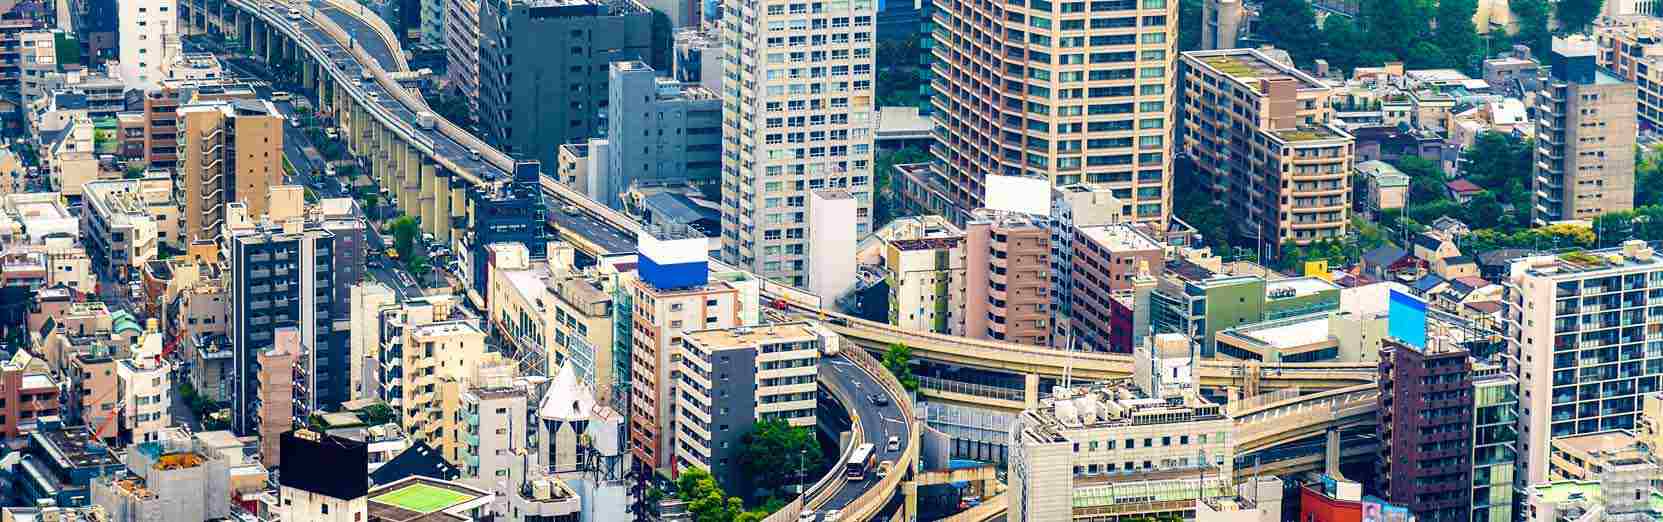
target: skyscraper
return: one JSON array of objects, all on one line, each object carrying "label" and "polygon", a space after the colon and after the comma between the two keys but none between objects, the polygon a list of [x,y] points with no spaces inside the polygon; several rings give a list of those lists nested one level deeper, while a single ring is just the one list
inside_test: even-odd
[{"label": "skyscraper", "polygon": [[1635,86],[1596,68],[1597,44],[1585,36],[1554,38],[1548,61],[1550,74],[1538,92],[1533,187],[1533,220],[1538,226],[1564,220],[1593,219],[1604,213],[1633,208],[1634,170],[1633,154],[1637,132],[1637,95]]},{"label": "skyscraper", "polygon": [[933,13],[936,26],[931,88],[938,145],[931,150],[938,161],[931,169],[946,182],[962,210],[984,207],[985,178],[990,175],[1041,177],[1059,186],[1083,182],[1107,183],[1127,206],[1126,218],[1163,224],[1170,212],[1170,187],[1177,21],[1176,0],[1117,0],[1090,2],[1043,1],[1007,3],[995,10],[991,4],[963,3],[935,6]]},{"label": "skyscraper", "polygon": [[856,201],[856,238],[871,230],[874,119],[874,0],[825,3],[793,3],[781,0],[752,3],[725,2],[722,23],[725,49],[724,117],[722,173],[723,259],[761,275],[800,286],[809,284],[807,207],[811,191],[829,188],[845,189]]}]

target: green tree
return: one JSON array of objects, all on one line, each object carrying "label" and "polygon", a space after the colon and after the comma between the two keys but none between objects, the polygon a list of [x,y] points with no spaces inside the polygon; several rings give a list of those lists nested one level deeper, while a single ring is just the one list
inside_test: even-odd
[{"label": "green tree", "polygon": [[814,471],[820,469],[823,458],[819,442],[812,430],[802,427],[794,427],[782,420],[755,421],[751,433],[744,437],[743,466],[753,483],[762,488],[780,487],[807,482]]},{"label": "green tree", "polygon": [[416,242],[421,233],[419,226],[411,216],[401,216],[390,223],[390,228],[394,238],[394,248],[402,259],[409,261],[414,259],[417,255]]},{"label": "green tree", "polygon": [[1545,54],[1551,46],[1551,33],[1548,27],[1551,7],[1548,0],[1510,0],[1508,7],[1515,15],[1519,21],[1519,32],[1515,37],[1515,41],[1528,45],[1534,53]]},{"label": "green tree", "polygon": [[1408,204],[1428,204],[1447,198],[1446,187],[1448,180],[1437,164],[1416,156],[1406,156],[1393,163],[1399,170],[1410,177],[1411,182]]},{"label": "green tree", "polygon": [[1321,56],[1327,60],[1330,66],[1346,73],[1363,64],[1359,62],[1360,51],[1368,46],[1365,36],[1349,18],[1341,16],[1329,16],[1324,19],[1321,31],[1325,46]]},{"label": "green tree", "polygon": [[1571,33],[1580,32],[1591,24],[1593,20],[1599,16],[1603,4],[1603,0],[1558,0],[1556,7],[1556,19],[1560,22],[1562,31]]},{"label": "green tree", "polygon": [[1476,195],[1465,205],[1465,209],[1453,214],[1472,229],[1505,228],[1503,221],[1504,217],[1504,210],[1497,196],[1492,191],[1485,191]]},{"label": "green tree", "polygon": [[366,423],[373,426],[397,421],[397,412],[387,404],[378,402],[367,407],[361,412]]},{"label": "green tree", "polygon": [[695,522],[726,522],[735,520],[744,512],[741,499],[727,496],[715,479],[708,471],[698,468],[682,470],[676,481],[677,498],[688,503],[688,508]]},{"label": "green tree", "polygon": [[1259,19],[1255,26],[1259,31],[1260,35],[1278,48],[1286,51],[1299,63],[1305,63],[1316,57],[1324,44],[1321,33],[1316,30],[1316,20],[1309,3],[1305,0],[1264,0]]},{"label": "green tree", "polygon": [[917,148],[907,147],[891,152],[879,152],[876,162],[876,182],[878,189],[875,207],[876,223],[887,223],[901,214],[898,198],[899,191],[896,181],[895,165],[903,165],[930,162],[932,157],[926,152]]},{"label": "green tree", "polygon": [[1436,10],[1436,26],[1433,39],[1445,55],[1449,66],[1471,71],[1480,52],[1479,33],[1472,21],[1477,8],[1477,0],[1439,0]]},{"label": "green tree", "polygon": [[902,384],[903,388],[910,392],[915,392],[919,386],[918,378],[914,374],[911,367],[913,353],[910,347],[902,343],[894,343],[889,346],[882,359],[883,366]]},{"label": "green tree", "polygon": [[1375,63],[1388,60],[1405,59],[1414,43],[1423,35],[1430,17],[1424,6],[1415,0],[1368,0],[1360,2],[1358,16],[1370,44],[1372,56],[1364,63]]}]

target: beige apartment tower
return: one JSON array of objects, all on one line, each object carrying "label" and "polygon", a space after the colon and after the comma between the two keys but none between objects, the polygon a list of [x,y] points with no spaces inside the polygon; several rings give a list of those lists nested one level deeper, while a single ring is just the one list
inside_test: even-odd
[{"label": "beige apartment tower", "polygon": [[269,188],[283,183],[283,117],[270,102],[262,100],[231,100],[183,105],[178,110],[180,126],[178,164],[185,187],[186,227],[183,233],[187,243],[218,241],[227,203],[243,202],[252,218],[257,220],[266,214]]},{"label": "beige apartment tower", "polygon": [[833,188],[846,190],[856,201],[855,237],[863,237],[871,230],[873,170],[875,0],[811,3],[765,0],[761,2],[726,2],[722,19],[726,80],[723,87],[722,228],[722,258],[764,277],[799,286],[808,285],[809,268],[807,204],[811,191]]},{"label": "beige apartment tower", "polygon": [[1550,73],[1537,96],[1535,154],[1533,184],[1533,220],[1538,226],[1565,220],[1591,220],[1604,213],[1632,209],[1635,185],[1633,155],[1637,134],[1637,86],[1612,76],[1596,66],[1597,44],[1585,35],[1554,39],[1548,61]]},{"label": "beige apartment tower", "polygon": [[1047,178],[1056,186],[1085,182],[1106,183],[1124,204],[1127,218],[1163,224],[1170,211],[1171,154],[1178,1],[1174,0],[1115,0],[1092,2],[1015,2],[999,4],[968,2],[939,6],[934,12],[932,95],[936,139],[934,173],[944,180],[961,210],[984,208],[985,178],[991,174]]},{"label": "beige apartment tower", "polygon": [[1184,92],[1178,114],[1182,119],[1182,146],[1233,219],[1243,237],[1262,239],[1259,243],[1274,252],[1286,241],[1304,245],[1318,240],[1343,238],[1347,232],[1351,172],[1355,138],[1331,123],[1333,113],[1329,101],[1332,89],[1317,79],[1252,48],[1183,52],[1180,68]]}]

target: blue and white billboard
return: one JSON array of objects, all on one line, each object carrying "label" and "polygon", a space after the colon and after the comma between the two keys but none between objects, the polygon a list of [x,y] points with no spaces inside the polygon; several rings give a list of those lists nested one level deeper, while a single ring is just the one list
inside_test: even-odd
[{"label": "blue and white billboard", "polygon": [[645,282],[658,289],[677,289],[704,286],[708,281],[708,239],[701,237],[678,239],[659,239],[643,231],[638,237],[639,262],[637,271]]}]

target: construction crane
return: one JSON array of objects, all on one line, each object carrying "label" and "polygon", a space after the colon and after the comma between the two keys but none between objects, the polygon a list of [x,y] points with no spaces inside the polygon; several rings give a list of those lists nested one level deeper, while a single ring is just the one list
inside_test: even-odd
[{"label": "construction crane", "polygon": [[95,429],[93,434],[95,440],[102,440],[104,430],[116,420],[116,416],[120,414],[125,405],[124,401],[116,403],[110,412],[99,424]]}]

